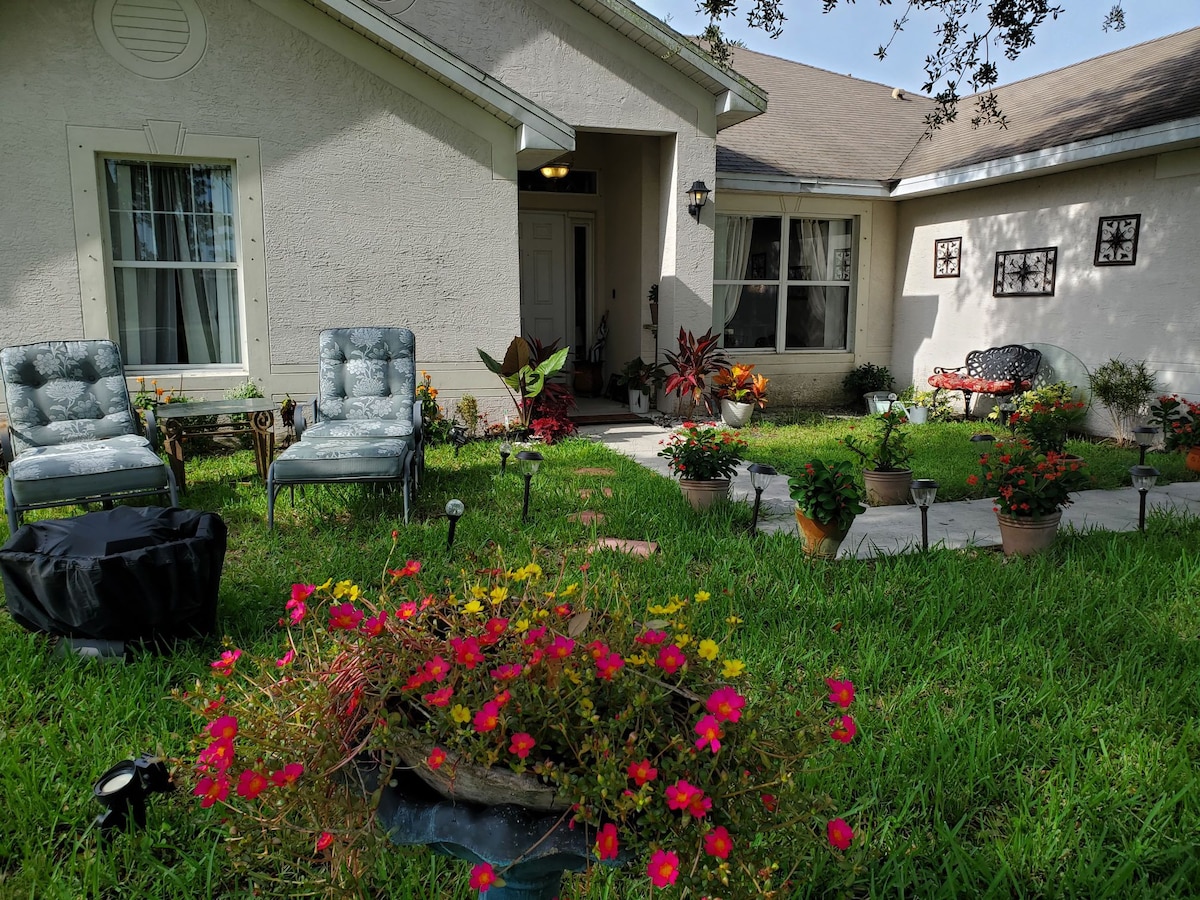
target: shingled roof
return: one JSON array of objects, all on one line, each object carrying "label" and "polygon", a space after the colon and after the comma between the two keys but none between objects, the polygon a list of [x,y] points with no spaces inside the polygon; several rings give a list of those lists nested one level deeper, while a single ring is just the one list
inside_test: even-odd
[{"label": "shingled roof", "polygon": [[924,116],[933,108],[933,100],[906,92],[894,99],[893,88],[741,48],[734,50],[733,67],[769,92],[768,113],[719,133],[716,169],[723,174],[889,182],[1200,116],[1200,27],[1114,52],[995,89],[1008,126],[970,126],[975,95],[961,99],[958,119],[925,139]]}]

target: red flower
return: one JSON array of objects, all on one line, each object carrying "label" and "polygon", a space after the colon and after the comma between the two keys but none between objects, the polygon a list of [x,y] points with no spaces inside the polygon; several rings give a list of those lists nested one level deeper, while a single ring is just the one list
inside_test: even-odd
[{"label": "red flower", "polygon": [[304,772],[304,768],[302,764],[298,763],[288,763],[281,769],[271,773],[270,778],[271,782],[278,786],[282,786],[294,784]]},{"label": "red flower", "polygon": [[354,630],[359,624],[363,617],[363,613],[354,607],[352,603],[348,602],[330,609],[330,615],[329,630]]},{"label": "red flower", "polygon": [[661,650],[655,664],[661,669],[668,674],[673,674],[686,664],[686,658],[681,648],[674,644],[672,644]]},{"label": "red flower", "polygon": [[827,678],[826,682],[830,690],[829,701],[843,708],[847,708],[853,702],[855,694],[854,684],[848,680],[838,680]]},{"label": "red flower", "polygon": [[238,730],[238,721],[235,717],[226,715],[216,719],[208,726],[208,730],[211,736],[218,739],[222,738],[230,740],[236,737]]},{"label": "red flower", "polygon": [[612,823],[607,823],[599,829],[596,847],[597,856],[601,860],[613,859],[617,857],[619,848],[616,825]]},{"label": "red flower", "polygon": [[527,758],[531,749],[535,746],[535,742],[530,734],[522,732],[512,735],[509,750],[521,759]]},{"label": "red flower", "polygon": [[509,624],[509,620],[505,618],[500,618],[492,617],[484,626],[484,636],[481,640],[486,644],[495,644],[505,632]]},{"label": "red flower", "polygon": [[224,801],[228,794],[230,784],[227,778],[222,774],[214,778],[208,776],[199,779],[193,793],[202,798],[200,804],[202,808],[209,808],[219,801]]},{"label": "red flower", "polygon": [[576,643],[572,639],[559,635],[557,635],[547,649],[547,652],[550,657],[556,659],[564,659],[570,656],[574,649]]},{"label": "red flower", "polygon": [[831,720],[829,723],[835,727],[831,735],[832,739],[846,744],[850,743],[857,731],[856,724],[851,716],[847,715],[836,719]]},{"label": "red flower", "polygon": [[260,773],[249,769],[242,772],[236,790],[238,795],[247,799],[256,799],[268,785],[266,777]]},{"label": "red flower", "polygon": [[490,731],[495,729],[499,722],[499,717],[500,707],[493,701],[489,701],[476,713],[473,723],[475,731],[481,733]]},{"label": "red flower", "polygon": [[414,576],[420,572],[421,566],[419,561],[408,560],[403,568],[396,570],[387,570],[388,574],[398,578],[405,577]]},{"label": "red flower", "polygon": [[523,640],[524,645],[533,645],[543,638],[547,630],[545,626],[534,628],[535,629],[530,629]]},{"label": "red flower", "polygon": [[235,649],[231,651],[224,651],[219,659],[210,664],[217,675],[224,677],[231,675],[235,665],[241,654],[241,649]]},{"label": "red flower", "polygon": [[668,807],[673,810],[683,810],[690,806],[695,798],[702,796],[702,791],[698,788],[689,784],[686,780],[679,779],[675,784],[668,787],[665,792]]},{"label": "red flower", "polygon": [[485,659],[478,642],[475,637],[462,638],[454,637],[450,642],[455,652],[455,660],[458,664],[463,665],[471,671]]},{"label": "red flower", "polygon": [[704,836],[705,852],[709,855],[723,860],[727,859],[732,849],[732,840],[725,826],[718,826]]},{"label": "red flower", "polygon": [[497,877],[491,864],[485,862],[475,865],[471,870],[469,882],[471,889],[478,891],[481,894],[485,893],[493,887],[497,881]]},{"label": "red flower", "polygon": [[635,638],[635,642],[642,644],[655,645],[661,644],[669,637],[665,631],[648,630],[643,634]]},{"label": "red flower", "polygon": [[738,722],[746,701],[736,690],[730,687],[723,687],[713,692],[707,701],[706,709],[720,721]]},{"label": "red flower", "polygon": [[322,832],[317,839],[315,846],[315,852],[319,853],[329,847],[333,843],[334,837],[328,832]]},{"label": "red flower", "polygon": [[710,714],[702,717],[695,727],[695,731],[699,736],[695,743],[696,749],[710,748],[714,754],[720,751],[720,738],[724,735],[716,717]]},{"label": "red flower", "polygon": [[611,652],[609,646],[602,641],[597,640],[589,644],[587,649],[595,661]]},{"label": "red flower", "polygon": [[427,704],[437,707],[444,707],[448,705],[453,695],[454,691],[453,686],[447,685],[432,692],[423,695],[423,699]]},{"label": "red flower", "polygon": [[523,668],[519,663],[510,663],[499,666],[491,671],[491,677],[500,681],[508,681],[517,678],[522,674]]},{"label": "red flower", "polygon": [[678,876],[678,867],[679,861],[677,856],[674,852],[666,851],[660,849],[653,854],[647,869],[647,873],[654,887],[665,887],[674,884]]},{"label": "red flower", "polygon": [[623,659],[617,652],[611,652],[604,656],[596,659],[597,673],[598,677],[603,680],[610,680],[625,664]]},{"label": "red flower", "polygon": [[774,795],[768,794],[761,795],[761,801],[768,812],[774,813],[776,811],[778,803],[777,799]]},{"label": "red flower", "polygon": [[418,610],[418,607],[415,601],[406,601],[398,606],[395,614],[397,618],[407,620],[415,616]]},{"label": "red flower", "polygon": [[360,626],[360,630],[365,634],[372,637],[377,636],[382,633],[387,616],[385,612],[378,615],[364,620]]},{"label": "red flower", "polygon": [[829,822],[827,829],[829,843],[833,847],[840,850],[844,850],[848,849],[853,838],[853,832],[846,822],[840,817]]},{"label": "red flower", "polygon": [[630,763],[627,769],[628,776],[633,779],[639,787],[655,779],[658,773],[657,769],[651,765],[649,759],[645,759],[640,762],[634,763]]},{"label": "red flower", "polygon": [[440,682],[446,678],[451,668],[451,664],[439,654],[435,656],[426,662],[423,669],[423,674],[427,680],[434,680]]},{"label": "red flower", "polygon": [[224,695],[221,695],[217,700],[209,702],[202,711],[202,714],[206,716],[211,715],[216,712],[224,706],[226,699]]},{"label": "red flower", "polygon": [[571,605],[564,603],[554,607],[554,612],[561,617],[564,617],[571,614]]},{"label": "red flower", "polygon": [[233,742],[228,738],[219,738],[208,745],[198,756],[198,765],[203,769],[210,767],[222,772],[226,770],[234,759],[235,753]]},{"label": "red flower", "polygon": [[427,762],[431,769],[436,770],[445,762],[447,755],[443,749],[435,746],[430,753],[427,759]]}]

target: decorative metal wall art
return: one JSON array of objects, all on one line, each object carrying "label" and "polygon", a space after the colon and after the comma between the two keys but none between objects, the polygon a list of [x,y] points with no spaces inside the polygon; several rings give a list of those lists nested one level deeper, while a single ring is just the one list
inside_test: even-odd
[{"label": "decorative metal wall art", "polygon": [[1050,296],[1054,295],[1056,267],[1057,247],[997,252],[993,296]]},{"label": "decorative metal wall art", "polygon": [[1100,217],[1097,235],[1094,264],[1098,266],[1123,265],[1135,265],[1140,224],[1140,213],[1122,216]]},{"label": "decorative metal wall art", "polygon": [[960,276],[961,244],[961,237],[945,239],[935,239],[934,244],[935,256],[934,278],[955,278]]}]

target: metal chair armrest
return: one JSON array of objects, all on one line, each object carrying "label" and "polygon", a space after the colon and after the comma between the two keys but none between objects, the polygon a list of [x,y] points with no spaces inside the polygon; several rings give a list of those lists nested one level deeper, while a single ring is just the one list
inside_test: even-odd
[{"label": "metal chair armrest", "polygon": [[966,366],[961,366],[957,367],[934,367],[934,374],[946,374],[962,372],[966,369]]},{"label": "metal chair armrest", "polygon": [[[301,439],[304,431],[307,427],[309,423],[304,411],[304,404],[297,403],[294,416],[294,427],[295,435],[297,440]],[[317,411],[317,402],[314,398],[312,402],[312,416],[311,421],[314,425],[318,420]]]},{"label": "metal chair armrest", "polygon": [[144,435],[150,443],[151,450],[156,453],[159,451],[159,430],[156,417],[153,409],[148,408],[144,410],[145,425],[144,428]]},{"label": "metal chair armrest", "polygon": [[3,466],[6,472],[9,465],[14,459],[11,436],[9,430],[9,426],[6,421],[5,423],[0,424],[0,455],[2,455]]}]

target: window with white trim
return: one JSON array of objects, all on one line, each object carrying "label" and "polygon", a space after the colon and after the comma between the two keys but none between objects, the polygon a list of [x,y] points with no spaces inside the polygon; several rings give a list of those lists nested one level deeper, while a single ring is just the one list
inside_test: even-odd
[{"label": "window with white trim", "polygon": [[108,220],[107,261],[110,267],[117,340],[128,366],[228,366],[242,363],[240,277],[238,252],[235,171],[231,163],[149,160],[106,157],[102,162]]},{"label": "window with white trim", "polygon": [[803,350],[840,350],[848,348],[854,267],[852,263],[854,222],[853,218],[813,218],[797,216],[716,215],[716,245],[714,251],[714,329],[723,333],[724,347],[782,351]]}]

